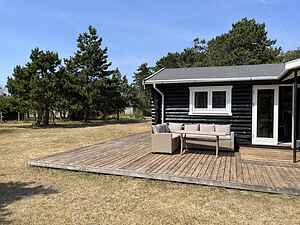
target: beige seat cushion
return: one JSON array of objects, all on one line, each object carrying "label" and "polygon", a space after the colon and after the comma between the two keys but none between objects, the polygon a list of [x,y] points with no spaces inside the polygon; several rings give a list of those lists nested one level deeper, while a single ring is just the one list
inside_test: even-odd
[{"label": "beige seat cushion", "polygon": [[199,130],[199,124],[185,124],[184,126],[184,130],[187,132],[198,132]]},{"label": "beige seat cushion", "polygon": [[[195,139],[204,140],[211,141],[216,140],[216,136],[212,135],[200,134],[201,135],[191,134],[186,134],[186,138],[189,139]],[[223,136],[219,136],[219,140],[231,140],[231,136],[230,135],[227,135]]]},{"label": "beige seat cushion", "polygon": [[217,137],[208,135],[202,134],[204,135],[200,134],[202,135],[189,134],[186,134],[186,138],[189,139],[196,139],[203,140],[212,141],[217,139],[215,138]]},{"label": "beige seat cushion", "polygon": [[172,139],[179,138],[180,138],[180,134],[172,133]]},{"label": "beige seat cushion", "polygon": [[229,135],[231,130],[231,125],[217,125],[216,123],[215,127],[215,131],[218,133]]},{"label": "beige seat cushion", "polygon": [[214,133],[215,131],[215,125],[213,124],[200,124],[200,132],[205,134]]},{"label": "beige seat cushion", "polygon": [[183,126],[183,124],[181,123],[169,123],[168,126],[169,131],[172,133],[172,132],[176,132],[182,130]]}]

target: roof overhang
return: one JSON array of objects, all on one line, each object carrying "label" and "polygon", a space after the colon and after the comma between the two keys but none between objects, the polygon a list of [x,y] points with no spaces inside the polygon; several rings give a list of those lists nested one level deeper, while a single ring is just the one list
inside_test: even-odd
[{"label": "roof overhang", "polygon": [[218,82],[224,82],[245,81],[270,81],[275,80],[273,81],[285,79],[289,72],[295,70],[300,69],[300,59],[296,59],[285,63],[284,68],[284,69],[281,74],[276,75],[272,76],[260,76],[246,77],[242,77],[222,78],[223,77],[217,78],[205,78],[185,79],[180,79],[160,80],[152,80],[150,79],[165,69],[163,68],[148,77],[144,80],[144,84],[166,84],[171,83],[169,84],[176,83],[197,83]]},{"label": "roof overhang", "polygon": [[165,80],[153,80],[145,81],[145,84],[158,84],[177,83],[198,83],[217,82],[222,82],[241,81],[246,81],[265,80],[273,80],[277,78],[276,76],[263,76],[261,77],[249,77],[231,78],[208,78],[190,79],[183,79]]},{"label": "roof overhang", "polygon": [[[285,71],[279,76],[279,80],[284,80],[282,79],[288,80],[285,78],[288,78],[289,74],[287,74],[291,71],[300,69],[300,59],[294,59],[296,60],[289,61],[285,63]],[[296,75],[299,76],[298,70]]]}]

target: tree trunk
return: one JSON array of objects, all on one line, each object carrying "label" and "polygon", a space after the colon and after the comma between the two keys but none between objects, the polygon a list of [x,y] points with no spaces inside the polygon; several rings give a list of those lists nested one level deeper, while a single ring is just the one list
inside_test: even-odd
[{"label": "tree trunk", "polygon": [[84,122],[88,122],[89,116],[89,111],[87,108],[84,113]]},{"label": "tree trunk", "polygon": [[20,120],[20,114],[21,113],[17,112],[17,117],[18,123]]},{"label": "tree trunk", "polygon": [[36,125],[39,126],[41,125],[42,117],[42,113],[43,112],[39,111],[37,113]]},{"label": "tree trunk", "polygon": [[55,119],[55,114],[52,110],[51,113],[52,111],[52,121],[54,125],[55,123],[55,121],[56,117]]},{"label": "tree trunk", "polygon": [[43,120],[43,125],[48,126],[49,124],[49,116],[50,114],[49,109],[45,109]]},{"label": "tree trunk", "polygon": [[120,112],[117,112],[117,120],[121,119],[120,118]]}]

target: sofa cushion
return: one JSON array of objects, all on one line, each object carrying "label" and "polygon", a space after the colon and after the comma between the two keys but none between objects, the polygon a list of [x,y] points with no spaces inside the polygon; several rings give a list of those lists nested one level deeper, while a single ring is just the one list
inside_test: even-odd
[{"label": "sofa cushion", "polygon": [[184,126],[184,130],[187,132],[198,132],[199,130],[199,124],[185,124]]},{"label": "sofa cushion", "polygon": [[168,123],[168,128],[170,132],[176,132],[182,130],[183,124],[179,123]]},{"label": "sofa cushion", "polygon": [[[216,136],[212,135],[200,134],[201,135],[191,134],[186,134],[185,138],[186,137],[188,139],[193,139],[206,140],[210,141],[212,140],[216,140]],[[223,136],[224,135],[220,136],[219,135],[219,140],[231,140],[231,135],[227,135]]]},{"label": "sofa cushion", "polygon": [[190,134],[186,134],[186,138],[188,139],[192,139],[206,141],[211,141],[216,140],[216,137],[214,136],[202,134],[200,135]]},{"label": "sofa cushion", "polygon": [[161,133],[169,133],[169,129],[167,125],[168,124],[158,124],[153,126],[152,125],[152,130],[154,134]]},{"label": "sofa cushion", "polygon": [[200,132],[204,134],[214,133],[215,131],[215,125],[213,124],[200,124]]},{"label": "sofa cushion", "polygon": [[172,133],[171,136],[172,134],[172,139],[180,138],[180,134]]},{"label": "sofa cushion", "polygon": [[159,125],[152,125],[152,133],[155,134],[159,133],[160,127]]},{"label": "sofa cushion", "polygon": [[163,123],[162,125],[163,129],[162,127],[163,130],[163,133],[170,133],[170,130],[167,123]]},{"label": "sofa cushion", "polygon": [[231,130],[231,126],[229,125],[215,125],[215,129],[216,133],[224,134],[229,135]]}]

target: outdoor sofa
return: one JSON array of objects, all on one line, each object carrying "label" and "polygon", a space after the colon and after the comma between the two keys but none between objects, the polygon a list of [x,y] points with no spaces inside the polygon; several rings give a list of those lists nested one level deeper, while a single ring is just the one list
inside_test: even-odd
[{"label": "outdoor sofa", "polygon": [[[171,123],[166,123],[162,124],[154,125],[152,127],[151,143],[152,141],[152,153],[167,153],[171,154],[175,151],[180,148],[181,141],[179,131],[186,131],[185,139],[185,143],[187,148],[207,149],[211,149],[215,148],[216,140],[215,136],[208,134],[221,133],[225,134],[219,137],[219,146],[221,150],[227,150],[234,151],[234,132],[231,131],[231,126],[229,125],[208,124],[202,123],[193,124]],[[191,133],[198,133],[196,135]]]}]

